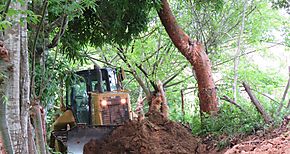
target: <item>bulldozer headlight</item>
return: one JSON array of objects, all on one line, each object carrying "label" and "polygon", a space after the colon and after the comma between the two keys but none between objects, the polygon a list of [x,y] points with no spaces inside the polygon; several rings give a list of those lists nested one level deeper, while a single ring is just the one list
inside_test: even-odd
[{"label": "bulldozer headlight", "polygon": [[107,106],[107,101],[106,100],[102,100],[101,103],[101,104],[103,107]]},{"label": "bulldozer headlight", "polygon": [[121,104],[126,104],[126,99],[121,99]]}]

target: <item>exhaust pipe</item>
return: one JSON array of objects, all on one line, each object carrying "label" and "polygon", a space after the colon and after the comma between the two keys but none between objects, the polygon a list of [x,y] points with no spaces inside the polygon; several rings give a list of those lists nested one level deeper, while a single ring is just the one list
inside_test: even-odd
[{"label": "exhaust pipe", "polygon": [[97,89],[99,93],[103,93],[102,84],[103,79],[102,78],[102,74],[101,69],[99,65],[95,64],[94,66],[97,73],[97,79],[98,83],[97,84]]}]

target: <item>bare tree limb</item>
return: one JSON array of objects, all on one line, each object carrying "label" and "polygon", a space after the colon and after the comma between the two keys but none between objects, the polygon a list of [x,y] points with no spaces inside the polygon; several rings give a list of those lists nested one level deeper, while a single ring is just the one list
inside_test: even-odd
[{"label": "bare tree limb", "polygon": [[224,95],[221,99],[222,100],[224,100],[234,105],[238,108],[243,112],[245,112],[245,110],[238,104],[233,100],[229,98],[229,97]]},{"label": "bare tree limb", "polygon": [[57,46],[61,37],[62,37],[65,31],[66,27],[68,23],[68,17],[65,13],[63,16],[62,24],[61,24],[59,32],[56,34],[52,41],[47,47],[48,48],[53,48]]},{"label": "bare tree limb", "polygon": [[169,87],[178,85],[178,84],[182,83],[190,78],[191,78],[195,75],[192,75],[183,80],[179,81],[175,83],[173,83],[169,85],[164,86],[165,88],[169,88]]},{"label": "bare tree limb", "polygon": [[185,65],[178,71],[173,75],[164,81],[163,82],[164,84],[162,85],[166,87],[166,85],[176,77],[186,68],[187,64]]},{"label": "bare tree limb", "polygon": [[264,93],[259,93],[262,95],[266,97],[272,101],[278,103],[279,103],[279,102],[270,96],[268,95],[270,94]]},{"label": "bare tree limb", "polygon": [[234,59],[234,74],[233,91],[234,98],[233,102],[236,102],[237,100],[237,87],[238,77],[238,73],[239,59],[240,61],[239,57],[241,53],[242,40],[243,30],[244,32],[245,19],[245,15],[247,7],[247,0],[244,0],[244,5],[242,15],[242,19],[241,23],[239,36],[237,42],[237,49]]},{"label": "bare tree limb", "polygon": [[158,31],[158,27],[155,27],[154,29],[143,36],[138,37],[135,39],[141,39],[151,36],[157,29]]},{"label": "bare tree limb", "polygon": [[[47,81],[49,82],[44,83],[45,73],[45,65],[44,65],[42,77],[41,82],[40,88],[38,96],[33,99],[37,100],[41,100],[39,99],[41,98],[44,91],[47,87],[49,84],[52,77],[52,75],[50,75],[49,74],[48,79]],[[58,53],[58,50],[56,50],[54,57],[53,65],[52,66],[52,70],[54,70],[56,66],[56,62]],[[35,102],[37,101],[33,101],[31,102]],[[35,105],[34,103],[33,105]]]},{"label": "bare tree limb", "polygon": [[260,92],[260,91],[252,88],[252,90],[262,95],[263,96],[264,96],[274,102],[279,104],[279,102],[272,97],[271,98],[270,94]]},{"label": "bare tree limb", "polygon": [[169,109],[167,101],[163,87],[163,86],[160,80],[159,80],[157,84],[159,93],[161,94],[162,103],[161,104],[161,112],[165,118],[168,118],[169,116]]},{"label": "bare tree limb", "polygon": [[181,96],[181,102],[182,104],[181,105],[182,115],[185,116],[184,103],[184,95],[183,91],[185,90],[180,90]]},{"label": "bare tree limb", "polygon": [[30,84],[31,89],[30,92],[32,92],[34,97],[36,97],[35,88],[33,88],[35,85],[35,68],[36,52],[36,45],[39,34],[39,33],[44,22],[45,14],[45,13],[47,9],[48,4],[48,0],[45,0],[43,5],[42,12],[42,16],[37,28],[37,29],[34,39],[32,49],[33,56],[32,59],[33,59],[31,70],[32,74],[31,75],[31,86]]},{"label": "bare tree limb", "polygon": [[117,61],[118,59],[117,60],[115,59],[119,56],[117,55],[116,55],[112,58],[111,59],[109,62],[110,63],[114,62],[112,61]]},{"label": "bare tree limb", "polygon": [[126,58],[123,53],[123,49],[121,48],[117,48],[119,52],[117,53],[120,58],[121,58],[123,62],[125,62],[128,67],[131,71],[133,76],[142,88],[145,94],[146,94],[146,98],[148,101],[152,99],[150,99],[151,95],[149,89],[147,88],[145,84],[142,80],[137,74],[135,69],[133,69],[131,65],[128,62]]},{"label": "bare tree limb", "polygon": [[48,33],[52,31],[54,29],[59,26],[61,26],[63,20],[63,16],[60,16],[52,22],[50,23],[52,24],[48,24],[50,25],[46,27],[46,32],[48,32]]},{"label": "bare tree limb", "polygon": [[142,95],[143,91],[142,87],[140,85],[139,91],[139,95],[137,100],[137,104],[135,110],[135,112],[138,116],[138,120],[140,120],[138,121],[143,120],[144,116],[144,100]]},{"label": "bare tree limb", "polygon": [[250,98],[252,102],[255,106],[258,111],[262,116],[265,122],[265,123],[270,124],[271,124],[272,120],[272,119],[267,113],[264,108],[252,92],[250,87],[247,83],[243,82],[243,85]]},{"label": "bare tree limb", "polygon": [[83,55],[86,57],[88,57],[94,64],[94,61],[96,61],[100,62],[109,66],[116,67],[110,63],[107,62],[93,57],[87,54]]},{"label": "bare tree limb", "polygon": [[284,91],[283,96],[280,103],[279,107],[277,111],[277,115],[279,115],[282,109],[284,101],[285,101],[287,93],[288,93],[288,91],[290,84],[290,66],[288,66],[288,68],[289,78],[286,86]]},{"label": "bare tree limb", "polygon": [[157,55],[160,50],[161,49],[165,47],[165,45],[164,45],[160,47],[156,50],[156,51],[147,57],[143,60],[141,61],[142,63],[147,61],[153,57],[155,55]]},{"label": "bare tree limb", "polygon": [[[163,60],[164,56],[158,56],[160,55],[159,52],[159,50],[156,55],[156,60],[154,64],[153,65],[152,74],[156,74],[155,73],[157,69],[156,68],[163,63]],[[172,48],[173,47],[171,43],[170,42],[167,46],[166,44],[166,49],[165,47],[166,50],[165,52],[167,55]]]},{"label": "bare tree limb", "polygon": [[[234,58],[229,58],[231,59],[225,60],[225,61],[214,64],[213,67],[215,67],[226,63],[234,60]],[[263,49],[258,49],[254,50],[241,54],[239,57],[240,57],[256,52],[261,50]],[[266,48],[271,48],[277,46],[278,46],[278,44],[274,44],[274,45],[269,46]]]},{"label": "bare tree limb", "polygon": [[11,1],[12,0],[7,0],[6,5],[5,3],[5,7],[3,11],[2,13],[1,11],[2,16],[1,21],[4,21],[6,19],[7,13],[8,12]]},{"label": "bare tree limb", "polygon": [[155,81],[152,81],[149,77],[148,72],[147,74],[146,69],[145,71],[142,67],[142,65],[139,65],[135,64],[138,69],[142,72],[149,81],[151,85],[152,87],[153,85],[154,90],[157,91],[158,90],[157,85],[153,82]]}]

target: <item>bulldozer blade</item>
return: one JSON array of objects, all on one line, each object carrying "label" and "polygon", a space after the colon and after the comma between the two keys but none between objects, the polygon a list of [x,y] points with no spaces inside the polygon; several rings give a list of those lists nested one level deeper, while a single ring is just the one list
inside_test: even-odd
[{"label": "bulldozer blade", "polygon": [[67,153],[72,154],[82,154],[84,145],[90,141],[92,139],[94,139],[100,141],[105,137],[111,133],[117,126],[113,125],[115,126],[108,125],[96,126],[78,125],[70,130],[69,132],[68,130],[67,143]]}]

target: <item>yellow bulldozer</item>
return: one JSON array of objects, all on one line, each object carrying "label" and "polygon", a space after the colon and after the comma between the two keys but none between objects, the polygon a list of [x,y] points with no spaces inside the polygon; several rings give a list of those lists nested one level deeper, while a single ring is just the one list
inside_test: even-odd
[{"label": "yellow bulldozer", "polygon": [[131,110],[130,98],[129,93],[122,88],[121,82],[124,77],[123,71],[118,71],[114,68],[101,68],[97,66],[93,69],[76,72],[81,78],[81,80],[68,88],[66,92],[66,109],[63,114],[56,119],[52,126],[53,132],[52,130],[50,141],[50,147],[59,152],[64,153],[70,153],[77,154],[83,152],[83,146],[92,139],[101,140],[110,133],[117,127],[125,122],[125,121],[133,118],[133,113]]}]

